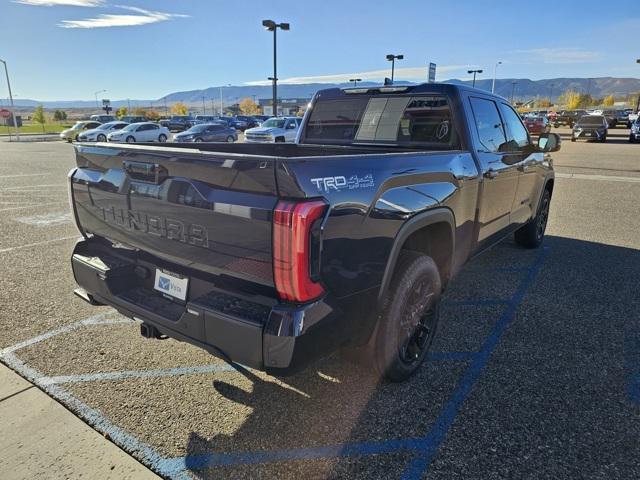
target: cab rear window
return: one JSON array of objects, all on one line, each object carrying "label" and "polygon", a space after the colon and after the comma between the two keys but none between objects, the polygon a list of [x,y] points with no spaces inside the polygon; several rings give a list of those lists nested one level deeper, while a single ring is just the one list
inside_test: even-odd
[{"label": "cab rear window", "polygon": [[304,137],[304,143],[345,144],[394,144],[404,146],[450,149],[458,147],[458,140],[452,120],[450,107],[446,97],[438,95],[402,96],[356,96],[345,98],[318,101],[314,106],[308,120]]}]

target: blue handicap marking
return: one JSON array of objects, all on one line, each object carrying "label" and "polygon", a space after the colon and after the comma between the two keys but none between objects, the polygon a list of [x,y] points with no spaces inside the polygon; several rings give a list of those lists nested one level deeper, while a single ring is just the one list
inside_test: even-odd
[{"label": "blue handicap marking", "polygon": [[159,288],[166,290],[169,290],[170,288],[171,282],[169,278],[164,277],[160,276],[159,279]]},{"label": "blue handicap marking", "polygon": [[632,402],[640,405],[640,329],[634,330],[627,330],[625,335],[624,350],[624,364],[627,381],[626,392]]}]

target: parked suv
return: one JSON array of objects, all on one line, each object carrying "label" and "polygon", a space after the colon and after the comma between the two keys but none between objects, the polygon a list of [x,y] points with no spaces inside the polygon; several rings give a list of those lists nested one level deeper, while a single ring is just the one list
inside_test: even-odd
[{"label": "parked suv", "polygon": [[608,119],[602,115],[583,115],[573,127],[572,132],[571,141],[574,142],[578,139],[595,140],[595,141],[604,142],[606,141],[609,126]]},{"label": "parked suv", "polygon": [[147,118],[143,116],[137,116],[127,115],[120,118],[121,121],[129,123],[134,123],[147,122]]},{"label": "parked suv", "polygon": [[116,120],[115,116],[111,115],[101,114],[97,114],[99,115],[91,115],[90,118],[91,121],[96,121],[102,123],[106,123],[111,122]]},{"label": "parked suv", "polygon": [[167,128],[171,131],[182,131],[186,130],[192,126],[196,123],[194,118],[189,115],[185,116],[173,116],[168,119]]},{"label": "parked suv", "polygon": [[259,127],[249,129],[245,131],[245,142],[250,143],[280,143],[284,142],[291,143],[295,142],[301,122],[301,118],[297,117],[273,117],[266,121]]}]

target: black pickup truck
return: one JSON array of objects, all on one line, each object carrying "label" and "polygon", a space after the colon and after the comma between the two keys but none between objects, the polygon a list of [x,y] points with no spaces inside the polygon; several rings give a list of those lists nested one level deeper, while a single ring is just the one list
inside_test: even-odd
[{"label": "black pickup truck", "polygon": [[534,248],[542,243],[554,184],[553,164],[547,153],[560,148],[559,136],[547,132],[533,142],[518,115],[505,99],[468,87],[442,84],[321,90],[313,97],[296,144],[177,144],[172,146],[87,144],[75,145],[77,167],[68,174],[74,220],[82,235],[72,254],[72,268],[79,287],[75,293],[91,303],[110,305],[123,314],[140,321],[142,335],[152,338],[167,336],[197,345],[224,359],[276,374],[287,374],[338,348],[356,350],[385,377],[398,382],[412,374],[424,359],[436,332],[440,298],[451,278],[470,257],[512,233],[523,247]]}]

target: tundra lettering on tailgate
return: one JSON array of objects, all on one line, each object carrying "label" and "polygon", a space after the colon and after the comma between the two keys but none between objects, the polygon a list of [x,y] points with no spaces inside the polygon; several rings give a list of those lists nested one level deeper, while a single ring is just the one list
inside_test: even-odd
[{"label": "tundra lettering on tailgate", "polygon": [[152,215],[141,211],[127,210],[110,206],[112,207],[96,207],[100,215],[105,222],[122,227],[129,230],[142,232],[180,242],[202,247],[207,248],[209,244],[208,237],[208,233],[205,227],[201,225],[185,223],[179,220],[167,218],[157,215]]}]

